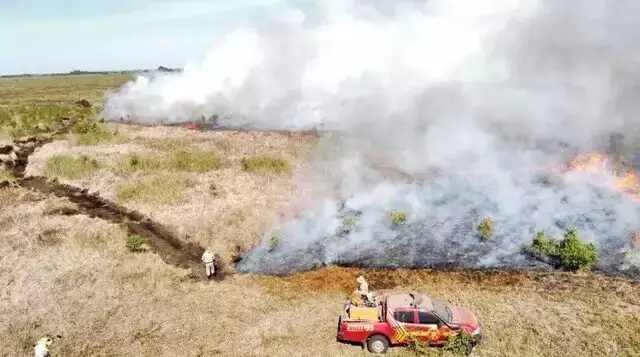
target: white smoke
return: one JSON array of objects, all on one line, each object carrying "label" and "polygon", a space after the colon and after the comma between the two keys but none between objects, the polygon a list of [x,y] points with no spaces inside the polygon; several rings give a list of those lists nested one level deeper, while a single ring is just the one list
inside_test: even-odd
[{"label": "white smoke", "polygon": [[[352,1],[326,1],[310,10],[292,9],[264,27],[234,31],[208,54],[203,63],[186,65],[183,73],[140,77],[107,97],[104,114],[107,119],[126,117],[140,121],[182,121],[218,115],[222,125],[270,129],[307,129],[319,126],[344,133],[315,164],[324,184],[345,199],[344,209],[330,198],[299,219],[285,224],[277,233],[281,242],[276,252],[267,252],[269,236],[239,267],[249,271],[284,271],[340,261],[373,265],[400,266],[448,264],[463,266],[531,265],[518,252],[539,228],[559,236],[565,228],[576,228],[584,239],[595,242],[606,253],[600,263],[610,266],[631,232],[640,229],[639,206],[635,200],[585,183],[582,179],[542,181],[530,168],[553,165],[577,152],[598,149],[603,137],[612,132],[635,133],[640,107],[632,98],[638,94],[640,26],[635,19],[640,13],[640,4],[600,1],[503,0],[469,1],[456,0],[406,1],[401,3]],[[488,215],[495,221],[496,239],[482,243],[473,235],[478,220]],[[401,227],[390,227],[384,213],[395,210],[407,212],[409,221]],[[357,214],[357,229],[337,234],[348,211]],[[388,178],[393,175],[403,177],[404,184]]]}]

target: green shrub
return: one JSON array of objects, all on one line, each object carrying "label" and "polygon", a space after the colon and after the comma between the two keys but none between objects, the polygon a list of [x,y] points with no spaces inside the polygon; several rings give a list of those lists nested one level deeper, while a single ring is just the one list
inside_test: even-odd
[{"label": "green shrub", "polygon": [[291,173],[291,167],[288,161],[282,158],[273,156],[265,155],[256,155],[254,156],[246,157],[241,160],[242,169],[247,172],[260,173]]},{"label": "green shrub", "polygon": [[586,243],[580,240],[575,230],[571,229],[565,233],[562,241],[560,243],[560,257],[562,265],[570,269],[585,269],[591,266],[598,258],[598,253],[594,243]]},{"label": "green shrub", "polygon": [[457,334],[453,334],[449,335],[443,347],[443,351],[448,351],[454,354],[463,356],[467,356],[474,344],[474,338],[471,334],[464,330]]},{"label": "green shrub", "polygon": [[100,165],[97,160],[85,155],[81,155],[77,157],[65,155],[56,155],[47,160],[45,169],[47,173],[47,175],[57,177],[69,179],[78,179],[86,176],[92,173],[96,172],[100,169]]},{"label": "green shrub", "polygon": [[272,235],[272,236],[270,239],[270,245],[269,252],[270,252],[274,251],[277,247],[279,245],[280,241],[279,237],[276,235]]},{"label": "green shrub", "polygon": [[389,218],[394,224],[398,225],[402,223],[406,222],[407,218],[408,217],[406,212],[397,211],[393,211],[388,213]]},{"label": "green shrub", "polygon": [[345,217],[343,220],[343,226],[346,228],[352,228],[356,226],[357,222],[355,218],[356,217],[348,216],[350,217]]},{"label": "green shrub", "polygon": [[535,256],[539,258],[554,257],[558,255],[559,251],[558,242],[552,238],[547,236],[546,232],[542,231],[537,231],[535,236],[532,241],[532,243],[529,248],[529,251]]},{"label": "green shrub", "polygon": [[431,347],[428,343],[419,341],[415,338],[410,336],[409,350],[413,352],[415,356],[424,357],[434,357],[457,356],[468,356],[470,351],[475,343],[474,338],[471,334],[464,330],[463,330],[458,333],[449,335],[443,346],[441,348],[435,347]]},{"label": "green shrub", "polygon": [[486,240],[490,240],[494,233],[494,229],[492,220],[489,218],[485,218],[478,224],[477,229],[478,235],[482,238]]},{"label": "green shrub", "polygon": [[211,150],[200,150],[194,149],[190,150],[182,149],[173,154],[167,163],[168,168],[178,171],[200,172],[204,172],[216,170],[222,167],[223,162],[218,152]]},{"label": "green shrub", "polygon": [[129,251],[134,252],[143,252],[148,250],[149,240],[147,237],[145,237],[138,235],[129,235],[126,239],[126,246]]},{"label": "green shrub", "polygon": [[558,241],[549,237],[542,231],[538,231],[533,239],[531,244],[526,249],[534,256],[539,259],[545,260],[549,260],[556,265],[561,266],[570,270],[588,270],[598,258],[598,253],[596,247],[593,243],[584,243],[578,236],[576,230],[572,229],[568,229],[565,233],[562,240]]}]

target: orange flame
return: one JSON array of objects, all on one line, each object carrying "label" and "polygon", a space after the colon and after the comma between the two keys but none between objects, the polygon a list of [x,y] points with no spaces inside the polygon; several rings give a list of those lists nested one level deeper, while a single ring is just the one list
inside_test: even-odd
[{"label": "orange flame", "polygon": [[186,123],[182,125],[182,128],[189,130],[199,131],[200,130],[198,126],[196,124],[192,123]]},{"label": "orange flame", "polygon": [[636,199],[640,199],[640,181],[636,173],[630,170],[623,173],[615,172],[609,164],[609,159],[604,155],[600,153],[589,153],[575,157],[565,165],[566,171],[573,172],[586,172],[603,174],[609,177],[613,180],[613,185],[614,189],[630,194],[634,195]]}]

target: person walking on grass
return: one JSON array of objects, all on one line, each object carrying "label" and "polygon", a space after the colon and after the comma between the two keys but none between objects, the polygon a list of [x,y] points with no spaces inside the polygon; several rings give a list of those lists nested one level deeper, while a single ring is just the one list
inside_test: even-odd
[{"label": "person walking on grass", "polygon": [[214,263],[215,257],[212,251],[210,250],[206,250],[203,254],[201,259],[205,266],[205,267],[207,278],[211,278],[215,273],[215,268]]}]

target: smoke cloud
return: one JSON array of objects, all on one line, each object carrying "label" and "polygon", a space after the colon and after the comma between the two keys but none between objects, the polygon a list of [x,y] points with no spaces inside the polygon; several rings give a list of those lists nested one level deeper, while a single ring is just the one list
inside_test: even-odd
[{"label": "smoke cloud", "polygon": [[[299,217],[274,228],[239,264],[238,271],[281,274],[333,263],[386,267],[426,266],[544,268],[544,264],[529,259],[520,252],[539,229],[559,237],[567,228],[575,228],[583,239],[595,243],[600,251],[599,269],[613,273],[638,272],[625,253],[631,233],[640,231],[640,202],[605,185],[593,185],[589,174],[554,175],[535,168],[555,167],[580,152],[607,150],[612,134],[620,134],[617,151],[629,145],[637,134],[639,115],[640,33],[640,3],[597,0],[537,1],[497,0],[475,1],[430,0],[395,3],[384,1],[328,1],[310,8],[293,8],[265,26],[232,32],[198,64],[188,64],[182,73],[158,74],[151,78],[142,76],[107,95],[104,114],[106,119],[125,117],[144,122],[160,120],[176,122],[217,115],[220,125],[243,128],[293,130],[319,128],[334,134],[323,138],[313,167],[327,193]],[[492,217],[496,236],[486,243],[476,236],[476,226],[483,217]],[[391,211],[407,212],[407,221],[396,227],[386,216]],[[344,218],[355,220],[355,228],[345,229]],[[275,250],[270,247],[271,236],[279,237]]]}]

